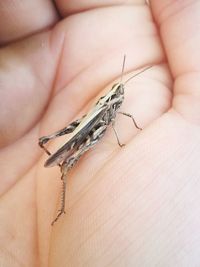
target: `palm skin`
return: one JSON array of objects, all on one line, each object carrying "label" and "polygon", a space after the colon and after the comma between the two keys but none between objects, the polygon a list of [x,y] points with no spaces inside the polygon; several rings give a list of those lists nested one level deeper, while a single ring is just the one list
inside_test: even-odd
[{"label": "palm skin", "polygon": [[[1,171],[1,266],[107,266],[199,266],[199,228],[200,224],[199,217],[199,153],[199,94],[198,71],[199,56],[198,51],[200,37],[195,30],[196,24],[200,19],[197,9],[197,0],[190,4],[185,1],[173,4],[169,0],[163,1],[153,0],[150,8],[141,1],[136,1],[129,5],[114,5],[107,7],[85,6],[85,13],[79,2],[67,8],[62,1],[57,1],[57,7],[64,18],[60,21],[55,11],[52,15],[51,29],[32,34],[14,42],[7,40],[8,45],[0,50],[1,66],[1,105],[2,109],[1,124],[1,149],[0,153]],[[125,147],[119,148],[111,128],[107,132],[105,137],[91,150],[85,154],[69,174],[67,185],[66,214],[62,216],[52,229],[51,222],[56,214],[59,205],[60,183],[60,172],[58,167],[46,169],[42,166],[47,157],[37,146],[38,138],[51,133],[65,126],[88,111],[97,98],[109,90],[114,82],[119,80],[124,52],[127,56],[125,80],[133,74],[136,69],[148,65],[155,65],[150,69],[128,83],[125,90],[125,100],[120,110],[133,114],[138,124],[143,128],[142,132],[135,129],[130,120],[119,115],[116,120],[116,126],[121,142],[126,143]],[[48,146],[50,151],[55,151],[65,140],[60,138]],[[171,72],[175,82],[173,86],[169,71]],[[151,12],[152,10],[156,24],[152,21]]]}]

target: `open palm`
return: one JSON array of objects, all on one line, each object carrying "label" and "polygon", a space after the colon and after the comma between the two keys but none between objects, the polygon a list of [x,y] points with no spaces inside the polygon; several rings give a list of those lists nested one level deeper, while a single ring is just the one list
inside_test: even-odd
[{"label": "open palm", "polygon": [[[200,228],[200,184],[200,173],[199,169],[200,143],[199,67],[200,57],[199,51],[200,37],[197,27],[200,23],[199,2],[160,0],[151,0],[151,8],[141,0],[129,1],[126,5],[121,1],[70,1],[56,0],[56,8],[50,0],[43,1],[37,0],[12,5],[12,1],[3,1],[0,5],[0,23],[5,26],[0,29],[0,39],[2,46],[0,53],[1,70],[0,74],[1,94],[0,101],[1,109],[0,120],[1,208],[1,245],[0,266],[11,266],[95,266],[199,266]],[[116,126],[120,140],[127,145],[121,149],[117,144],[113,131],[109,128],[105,136],[96,146],[83,156],[74,169],[70,171],[67,183],[66,212],[52,228],[50,223],[55,216],[59,205],[60,185],[60,170],[56,167],[47,169],[42,166],[47,157],[38,147],[38,138],[58,130],[86,113],[98,97],[108,91],[114,82],[119,81],[122,62],[124,53],[127,57],[124,80],[131,76],[137,69],[149,65],[154,67],[129,82],[125,89],[125,100],[121,109],[134,115],[137,122],[143,129],[142,133],[136,129],[128,118],[119,115],[116,120]],[[47,147],[53,152],[64,142],[65,137],[56,140]],[[175,82],[173,86],[170,71]]]}]

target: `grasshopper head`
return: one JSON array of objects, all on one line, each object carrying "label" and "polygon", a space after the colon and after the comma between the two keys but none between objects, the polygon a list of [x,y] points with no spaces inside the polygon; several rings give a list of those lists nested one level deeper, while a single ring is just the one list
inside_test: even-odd
[{"label": "grasshopper head", "polygon": [[111,90],[111,92],[117,96],[124,95],[124,84],[122,83],[116,83],[118,84],[114,84]]},{"label": "grasshopper head", "polygon": [[105,104],[110,102],[112,99],[112,102],[115,98],[117,103],[118,99],[124,96],[124,84],[120,83],[118,83],[113,85],[111,90],[105,95],[100,98],[97,103],[98,104],[101,106],[105,105]]}]

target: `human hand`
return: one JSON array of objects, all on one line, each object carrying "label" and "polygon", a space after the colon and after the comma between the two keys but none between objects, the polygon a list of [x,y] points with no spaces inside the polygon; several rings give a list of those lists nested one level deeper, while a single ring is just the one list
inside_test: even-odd
[{"label": "human hand", "polygon": [[[0,161],[1,165],[1,249],[0,261],[2,266],[39,266],[68,266],[198,266],[199,228],[199,150],[199,113],[198,88],[199,36],[196,28],[200,19],[198,12],[199,2],[151,0],[152,11],[156,23],[152,20],[150,8],[141,0],[130,1],[126,6],[119,2],[69,1],[57,0],[55,9],[52,1],[37,1],[20,3],[2,2],[0,9],[1,22],[4,26],[0,31],[1,44],[8,44],[0,50],[1,68],[0,78],[1,88],[1,115],[0,119],[1,139]],[[43,165],[47,157],[39,148],[37,144],[39,137],[49,134],[65,126],[88,111],[95,99],[109,90],[114,82],[119,80],[123,54],[127,55],[125,80],[137,69],[150,64],[154,67],[127,83],[122,110],[133,114],[138,124],[144,129],[138,132],[127,118],[117,116],[116,125],[120,139],[126,146],[120,150],[117,144],[112,129],[108,129],[105,137],[90,151],[83,157],[69,174],[67,185],[66,214],[51,228],[51,221],[55,216],[58,208],[61,182],[59,168],[44,169]],[[48,148],[54,152],[65,140],[61,138],[52,143]],[[175,81],[173,87],[170,70]]]}]

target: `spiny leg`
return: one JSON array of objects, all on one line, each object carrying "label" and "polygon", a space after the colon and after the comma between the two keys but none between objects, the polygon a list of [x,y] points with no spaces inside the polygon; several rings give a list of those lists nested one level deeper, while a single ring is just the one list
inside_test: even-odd
[{"label": "spiny leg", "polygon": [[61,179],[63,183],[62,185],[61,202],[61,206],[56,217],[51,224],[53,226],[54,224],[59,218],[62,214],[66,213],[65,210],[65,205],[66,187],[66,174],[74,165],[79,159],[83,153],[87,151],[90,148],[87,146],[83,146],[80,150],[76,151],[73,155],[70,156],[67,161],[62,164],[61,168],[62,174],[63,172]]},{"label": "spiny leg", "polygon": [[64,173],[63,175],[62,173],[61,179],[63,184],[62,185],[61,201],[61,206],[60,210],[59,210],[57,215],[55,219],[52,221],[51,225],[53,226],[54,224],[59,218],[63,213],[67,213],[65,211],[65,203],[66,187],[66,173]]},{"label": "spiny leg", "polygon": [[62,184],[61,201],[61,206],[55,219],[53,220],[52,225],[56,222],[63,213],[67,213],[65,211],[65,205],[66,187],[66,174],[74,165],[79,159],[84,152],[88,150],[88,148],[84,149],[86,150],[82,149],[73,154],[67,161],[68,162],[64,162],[61,167],[63,173],[64,171],[65,175],[62,175],[62,179],[61,177],[63,184]]},{"label": "spiny leg", "polygon": [[81,144],[77,150],[68,158],[62,163],[61,170],[62,174],[61,179],[63,182],[62,190],[61,203],[61,207],[55,219],[53,220],[52,225],[56,222],[63,213],[65,213],[65,205],[66,185],[66,176],[69,170],[74,166],[81,156],[95,144],[97,143],[104,133],[107,127],[106,125],[101,125],[103,126],[99,126],[94,132],[93,131],[90,137],[88,134],[88,137],[85,142]]},{"label": "spiny leg", "polygon": [[112,124],[111,124],[114,131],[115,135],[117,139],[118,145],[121,147],[125,146],[125,144],[122,144],[119,139],[117,132],[114,126],[114,121],[112,121]]},{"label": "spiny leg", "polygon": [[131,114],[123,112],[121,112],[119,111],[118,113],[126,116],[131,118],[134,124],[137,129],[141,130],[143,129],[139,127],[136,122],[134,118]]}]

